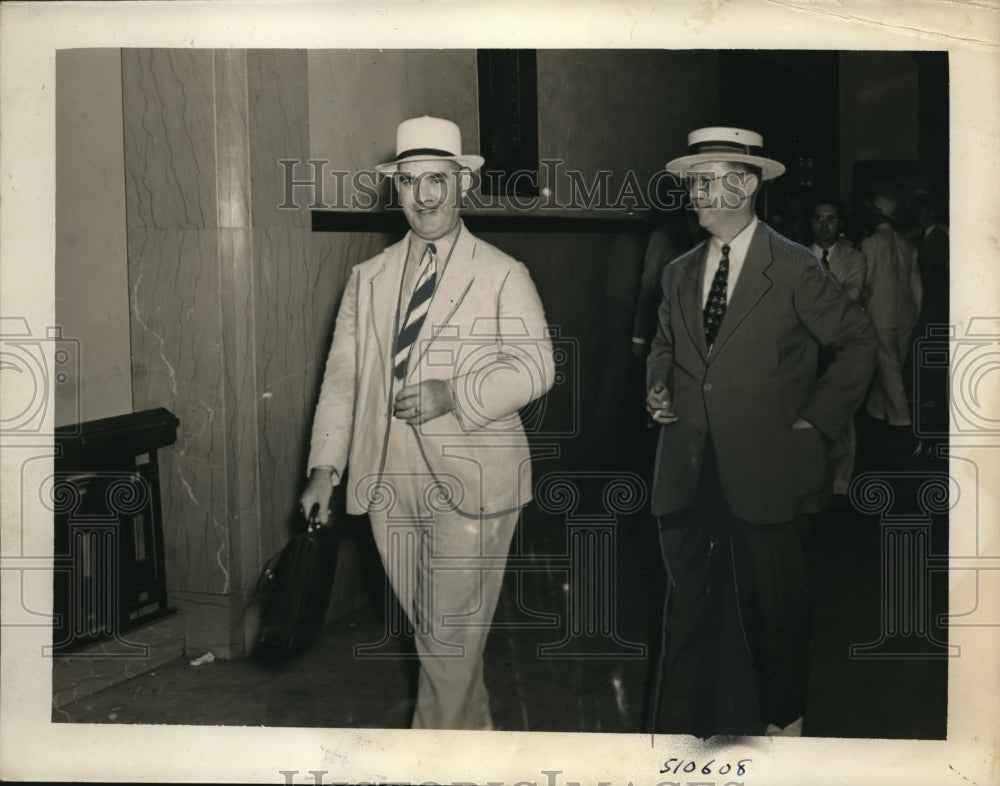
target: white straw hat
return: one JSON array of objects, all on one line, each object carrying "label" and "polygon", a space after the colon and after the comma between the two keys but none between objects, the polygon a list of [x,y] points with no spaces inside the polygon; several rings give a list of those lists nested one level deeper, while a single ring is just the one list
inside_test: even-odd
[{"label": "white straw hat", "polygon": [[691,132],[688,137],[688,153],[671,161],[665,167],[669,172],[684,176],[694,164],[709,162],[740,162],[752,165],[762,170],[763,180],[772,180],[785,172],[785,165],[763,155],[763,140],[761,135],[755,132],[743,129],[723,127],[706,127]]},{"label": "white straw hat", "polygon": [[396,137],[396,157],[390,160],[376,165],[376,170],[385,173],[395,171],[399,164],[412,161],[445,160],[454,161],[460,165],[475,171],[483,165],[484,159],[478,155],[462,155],[461,134],[458,125],[449,120],[425,116],[406,120],[398,125]]},{"label": "white straw hat", "polygon": [[882,194],[876,194],[872,200],[866,206],[873,212],[888,218],[895,219],[899,208],[898,201],[889,196]]}]

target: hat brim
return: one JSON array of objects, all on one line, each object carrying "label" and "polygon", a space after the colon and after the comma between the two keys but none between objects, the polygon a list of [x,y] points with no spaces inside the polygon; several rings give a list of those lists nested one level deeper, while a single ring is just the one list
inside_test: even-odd
[{"label": "hat brim", "polygon": [[375,170],[381,173],[388,174],[397,170],[400,164],[421,161],[452,161],[473,171],[478,171],[486,161],[483,157],[476,155],[449,156],[420,154],[395,159],[375,165]]},{"label": "hat brim", "polygon": [[772,180],[783,174],[787,170],[784,165],[774,160],[768,158],[738,153],[702,153],[682,156],[671,161],[664,167],[667,171],[684,177],[694,165],[711,162],[736,162],[748,164],[758,168],[762,171],[762,180]]},{"label": "hat brim", "polygon": [[871,202],[866,202],[865,205],[866,209],[877,215],[897,222],[899,219],[898,215],[886,212],[876,206]]}]

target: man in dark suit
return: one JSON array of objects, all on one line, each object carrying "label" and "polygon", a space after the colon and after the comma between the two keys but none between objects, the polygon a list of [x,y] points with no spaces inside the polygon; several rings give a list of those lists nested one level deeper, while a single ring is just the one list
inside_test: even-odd
[{"label": "man in dark suit", "polygon": [[[687,178],[693,208],[710,238],[664,268],[658,327],[647,363],[647,411],[661,429],[655,469],[652,511],[658,518],[669,584],[665,630],[659,731],[707,736],[717,733],[801,734],[808,666],[807,577],[802,538],[805,518],[822,510],[830,499],[829,444],[859,404],[873,374],[877,343],[868,317],[807,249],[782,237],[754,216],[755,197],[762,182],[780,176],[785,167],[763,155],[761,135],[741,129],[707,128],[690,133],[688,154],[668,163],[667,170]],[[817,358],[822,346],[832,357],[824,373],[817,377]]]},{"label": "man in dark suit", "polygon": [[[936,195],[921,192],[913,201],[912,208],[918,233],[914,241],[918,251],[918,264],[923,285],[923,296],[920,320],[924,328],[929,324],[939,325],[948,323],[949,309],[949,234],[947,226],[947,210]],[[923,334],[926,330],[919,330],[917,334]]]}]

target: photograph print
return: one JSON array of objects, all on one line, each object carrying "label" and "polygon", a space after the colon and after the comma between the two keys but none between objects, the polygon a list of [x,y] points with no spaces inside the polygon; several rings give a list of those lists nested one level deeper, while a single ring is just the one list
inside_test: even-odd
[{"label": "photograph print", "polygon": [[[54,302],[49,324],[4,306],[4,373],[35,374],[50,397],[7,401],[5,476],[37,502],[52,550],[51,569],[20,585],[51,598],[43,658],[51,674],[46,723],[54,735],[130,734],[143,727],[249,727],[271,734],[344,729],[348,741],[251,776],[271,782],[389,781],[396,770],[351,769],[354,744],[420,746],[423,732],[486,732],[466,738],[490,747],[505,733],[575,733],[544,770],[505,762],[496,775],[551,785],[594,774],[574,767],[574,750],[616,735],[647,751],[635,782],[774,782],[783,736],[820,746],[945,744],[954,738],[959,630],[996,627],[989,615],[988,525],[979,510],[990,418],[985,390],[997,320],[953,310],[955,183],[954,51],[925,44],[908,48],[596,48],[85,46],[54,51]],[[514,736],[530,749],[545,735]]]}]

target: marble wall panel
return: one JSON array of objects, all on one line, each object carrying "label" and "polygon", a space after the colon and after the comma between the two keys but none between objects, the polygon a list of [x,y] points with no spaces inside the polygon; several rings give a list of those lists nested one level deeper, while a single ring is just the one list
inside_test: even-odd
[{"label": "marble wall panel", "polygon": [[296,187],[286,191],[286,168],[278,162],[283,160],[301,162],[299,166],[288,165],[289,177],[305,181],[313,178],[309,164],[309,123],[307,55],[305,50],[275,50],[259,49],[247,51],[248,114],[251,161],[253,223],[254,227],[269,226],[310,227],[309,205],[324,198],[317,188],[315,194],[310,188]]},{"label": "marble wall panel", "polygon": [[259,441],[261,496],[264,547],[273,551],[281,547],[298,513],[297,499],[304,481],[313,413],[331,340],[336,311],[352,266],[376,254],[386,243],[384,236],[347,233],[320,233],[276,227],[254,229],[255,303],[257,346],[258,387],[260,392]]},{"label": "marble wall panel", "polygon": [[479,152],[477,57],[474,50],[312,50],[308,53],[309,84],[310,149],[314,158],[330,161],[329,168],[352,172],[368,169],[395,154],[395,134],[398,123],[406,118],[429,115],[451,119],[460,126],[464,152]]},{"label": "marble wall panel", "polygon": [[126,180],[126,201],[129,229],[211,228],[217,225],[213,50],[159,49],[125,49],[122,54],[122,78]]},{"label": "marble wall panel", "polygon": [[311,303],[309,295],[317,277],[314,270],[311,282],[306,273],[306,230],[280,227],[254,229],[254,254],[257,378],[259,394],[258,443],[262,531],[262,548],[266,556],[279,550],[292,530],[293,518],[297,512],[296,497],[304,479],[303,446],[307,444],[306,423],[310,397],[307,389],[319,327],[316,321],[326,322],[326,314]]},{"label": "marble wall panel", "polygon": [[229,545],[227,526],[225,416],[223,390],[224,367],[217,230],[159,230],[133,229],[129,231],[129,266],[134,408],[138,411],[163,405],[180,418],[177,443],[161,452],[161,482],[165,528],[166,571],[169,589],[223,594],[230,590]]}]

